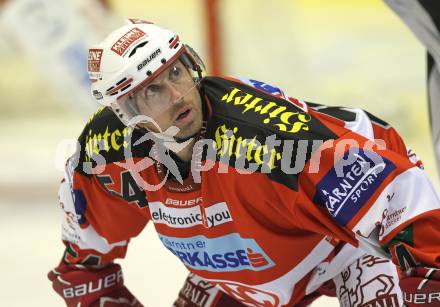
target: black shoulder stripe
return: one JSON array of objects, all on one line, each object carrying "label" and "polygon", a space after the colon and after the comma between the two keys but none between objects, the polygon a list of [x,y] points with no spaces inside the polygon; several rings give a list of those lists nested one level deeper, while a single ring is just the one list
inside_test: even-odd
[{"label": "black shoulder stripe", "polygon": [[384,128],[384,129],[388,129],[391,128],[391,125],[379,118],[368,112],[364,110],[367,115],[372,122]]},{"label": "black shoulder stripe", "polygon": [[[325,114],[347,122],[354,121],[356,120],[356,113],[351,112],[349,108],[328,106],[312,103],[306,102],[310,107],[317,112]],[[390,129],[391,125],[379,118],[367,111],[363,110],[367,115],[371,122],[372,122],[386,129]]]},{"label": "black shoulder stripe", "polygon": [[312,107],[316,112],[322,113],[330,116],[347,122],[354,121],[356,120],[356,113],[352,112],[348,109],[341,107],[326,106],[320,105],[314,105],[316,106]]}]

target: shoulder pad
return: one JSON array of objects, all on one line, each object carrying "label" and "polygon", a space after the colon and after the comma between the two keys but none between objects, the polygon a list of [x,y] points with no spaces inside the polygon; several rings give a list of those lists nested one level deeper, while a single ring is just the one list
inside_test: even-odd
[{"label": "shoulder pad", "polygon": [[[79,162],[92,162],[93,166],[112,163],[125,160],[125,149],[130,148],[132,153],[131,156],[145,156],[144,150],[140,153],[140,147],[133,148],[132,144],[143,134],[140,131],[134,130],[125,126],[117,117],[109,107],[102,107],[90,117],[82,133],[79,138],[80,153]],[[79,168],[84,163],[78,163]]]}]

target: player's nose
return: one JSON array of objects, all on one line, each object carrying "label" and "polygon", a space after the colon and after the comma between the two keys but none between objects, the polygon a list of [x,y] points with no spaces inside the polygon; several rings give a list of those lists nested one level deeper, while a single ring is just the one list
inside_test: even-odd
[{"label": "player's nose", "polygon": [[176,85],[171,82],[166,81],[168,82],[165,83],[167,87],[167,91],[170,98],[170,102],[173,104],[179,103],[181,102],[183,97],[182,93]]}]

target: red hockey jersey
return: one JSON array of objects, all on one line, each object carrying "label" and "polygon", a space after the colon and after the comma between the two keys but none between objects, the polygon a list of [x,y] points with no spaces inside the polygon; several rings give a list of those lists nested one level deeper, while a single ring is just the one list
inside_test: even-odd
[{"label": "red hockey jersey", "polygon": [[203,80],[200,90],[206,105],[207,119],[194,150],[189,175],[180,182],[175,168],[182,170],[181,162],[173,162],[169,152],[153,145],[152,137],[137,129],[125,128],[109,108],[100,109],[88,122],[80,138],[77,154],[69,160],[65,179],[60,190],[60,198],[67,218],[63,226],[63,240],[66,245],[64,260],[69,263],[102,264],[124,256],[130,238],[137,236],[149,221],[153,222],[162,243],[171,252],[192,272],[217,285],[228,294],[249,306],[291,306],[332,276],[321,277],[315,269],[325,261],[331,261],[337,254],[341,242],[347,242],[366,252],[392,258],[396,264],[418,262],[431,267],[440,267],[440,201],[418,162],[409,158],[404,143],[392,127],[363,110],[323,106],[289,98],[278,88],[254,80],[208,77]]}]

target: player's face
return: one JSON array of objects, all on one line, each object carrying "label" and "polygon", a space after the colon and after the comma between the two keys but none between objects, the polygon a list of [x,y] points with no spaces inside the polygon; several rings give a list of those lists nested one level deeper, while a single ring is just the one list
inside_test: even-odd
[{"label": "player's face", "polygon": [[[195,134],[201,129],[202,123],[202,115],[201,98],[197,88],[190,74],[184,65],[179,61],[177,61],[160,74],[151,82],[135,94],[134,98],[137,108],[141,114],[146,115],[152,118],[163,132],[171,126],[177,126],[180,130],[176,137],[179,138],[185,138]],[[153,132],[159,132],[157,126],[150,123],[144,127]]]}]

